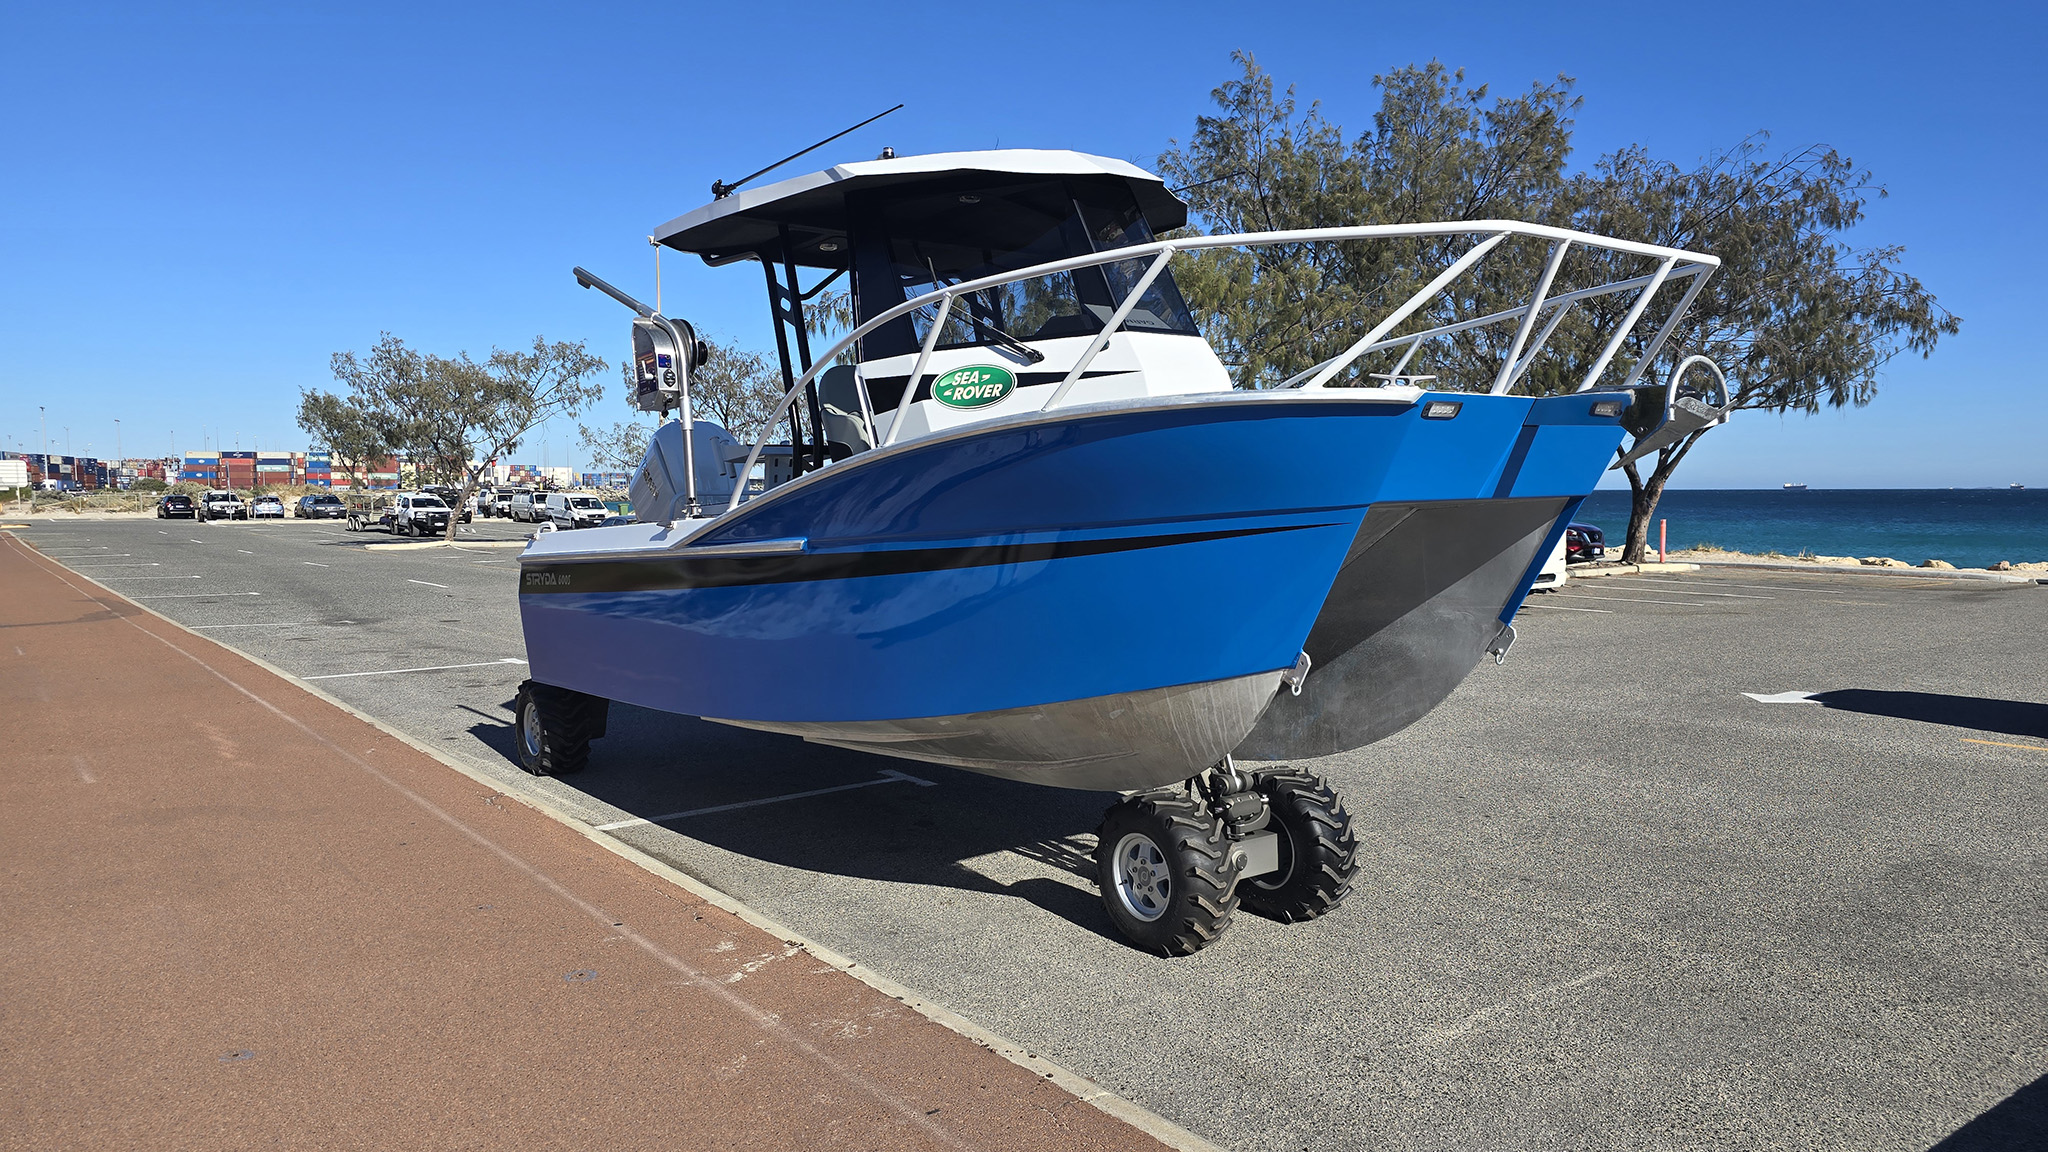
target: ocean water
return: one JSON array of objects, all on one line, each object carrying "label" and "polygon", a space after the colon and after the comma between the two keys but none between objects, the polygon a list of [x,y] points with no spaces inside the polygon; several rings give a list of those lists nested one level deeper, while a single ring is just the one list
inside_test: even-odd
[{"label": "ocean water", "polygon": [[[1668,521],[1668,544],[1673,550],[1704,542],[1726,549],[1754,553],[1776,550],[1793,556],[1805,550],[1821,555],[1888,556],[1916,564],[1931,557],[1963,567],[1983,567],[2005,559],[2014,562],[2048,561],[2048,490],[1960,489],[1812,489],[1804,491],[1760,490],[1666,490],[1654,516]],[[1631,496],[1625,491],[1596,491],[1575,518],[1602,528],[1616,552],[1624,542]],[[1658,531],[1653,518],[1648,541],[1654,550]]]}]

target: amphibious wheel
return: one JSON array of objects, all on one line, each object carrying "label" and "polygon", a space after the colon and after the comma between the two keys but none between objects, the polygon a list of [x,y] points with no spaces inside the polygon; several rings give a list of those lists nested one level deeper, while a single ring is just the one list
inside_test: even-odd
[{"label": "amphibious wheel", "polygon": [[590,741],[605,735],[609,700],[528,680],[521,685],[515,704],[517,746],[521,766],[531,774],[560,776],[580,772],[588,763]]},{"label": "amphibious wheel", "polygon": [[1238,890],[1245,908],[1285,923],[1313,919],[1338,907],[1348,895],[1356,872],[1357,844],[1349,816],[1335,792],[1319,776],[1294,768],[1256,774],[1253,787],[1266,797],[1271,815],[1270,827],[1278,832],[1279,869],[1244,880]]},{"label": "amphibious wheel", "polygon": [[1098,831],[1097,866],[1103,902],[1118,930],[1140,949],[1164,956],[1189,956],[1218,939],[1230,925],[1237,906],[1238,875],[1241,865],[1221,821],[1198,802],[1181,793],[1163,789],[1134,795],[1109,808]]}]

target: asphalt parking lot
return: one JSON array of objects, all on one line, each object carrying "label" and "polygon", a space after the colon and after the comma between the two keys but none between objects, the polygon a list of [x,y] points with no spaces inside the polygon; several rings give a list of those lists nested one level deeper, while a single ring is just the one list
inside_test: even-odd
[{"label": "asphalt parking lot", "polygon": [[[1149,958],[1116,939],[1093,890],[1091,833],[1110,795],[1048,790],[619,706],[587,772],[563,781],[528,778],[510,762],[510,700],[525,671],[516,607],[516,551],[500,548],[369,551],[337,522],[106,521],[39,522],[19,533],[56,559],[184,625],[261,658],[435,747],[574,812],[759,910],[1214,1141],[1242,1149],[1648,1147],[1990,1148],[2048,1115],[2048,702],[2048,586],[1745,569],[1577,582],[1533,598],[1507,664],[1482,666],[1432,717],[1380,745],[1310,764],[1340,787],[1357,818],[1363,870],[1351,903],[1324,920],[1286,927],[1243,914],[1225,941],[1188,960]],[[512,538],[526,528],[488,520],[464,539]]]}]

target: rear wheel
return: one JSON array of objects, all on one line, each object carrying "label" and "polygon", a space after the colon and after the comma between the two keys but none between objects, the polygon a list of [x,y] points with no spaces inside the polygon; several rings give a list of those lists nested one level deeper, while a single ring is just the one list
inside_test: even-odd
[{"label": "rear wheel", "polygon": [[605,735],[609,700],[529,680],[521,685],[515,704],[517,749],[521,766],[531,774],[560,776],[580,772],[588,763],[590,741]]},{"label": "rear wheel", "polygon": [[1254,788],[1266,798],[1271,814],[1270,826],[1279,833],[1279,866],[1276,871],[1246,879],[1239,888],[1244,907],[1254,912],[1286,923],[1312,919],[1337,908],[1347,897],[1356,874],[1357,843],[1350,816],[1336,794],[1323,779],[1307,771],[1287,768],[1255,775]]},{"label": "rear wheel", "polygon": [[1221,821],[1198,802],[1181,793],[1164,789],[1134,795],[1109,808],[1099,829],[1096,861],[1103,902],[1118,930],[1138,948],[1163,956],[1189,956],[1222,936],[1235,914],[1240,863]]}]

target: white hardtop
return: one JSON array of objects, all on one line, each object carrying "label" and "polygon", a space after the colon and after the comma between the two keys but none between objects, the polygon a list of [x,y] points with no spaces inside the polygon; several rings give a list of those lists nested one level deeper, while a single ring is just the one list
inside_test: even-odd
[{"label": "white hardtop", "polygon": [[[1184,208],[1157,176],[1124,161],[1069,150],[1007,149],[904,156],[849,163],[755,188],[738,191],[675,218],[655,229],[651,240],[688,251],[699,250],[691,234],[715,222],[780,205],[786,201],[820,200],[822,205],[842,203],[845,191],[860,185],[881,185],[952,174],[983,173],[994,175],[1100,177],[1129,181],[1149,217],[1165,212],[1178,212],[1184,220]],[[714,241],[706,246],[724,247]]]}]

